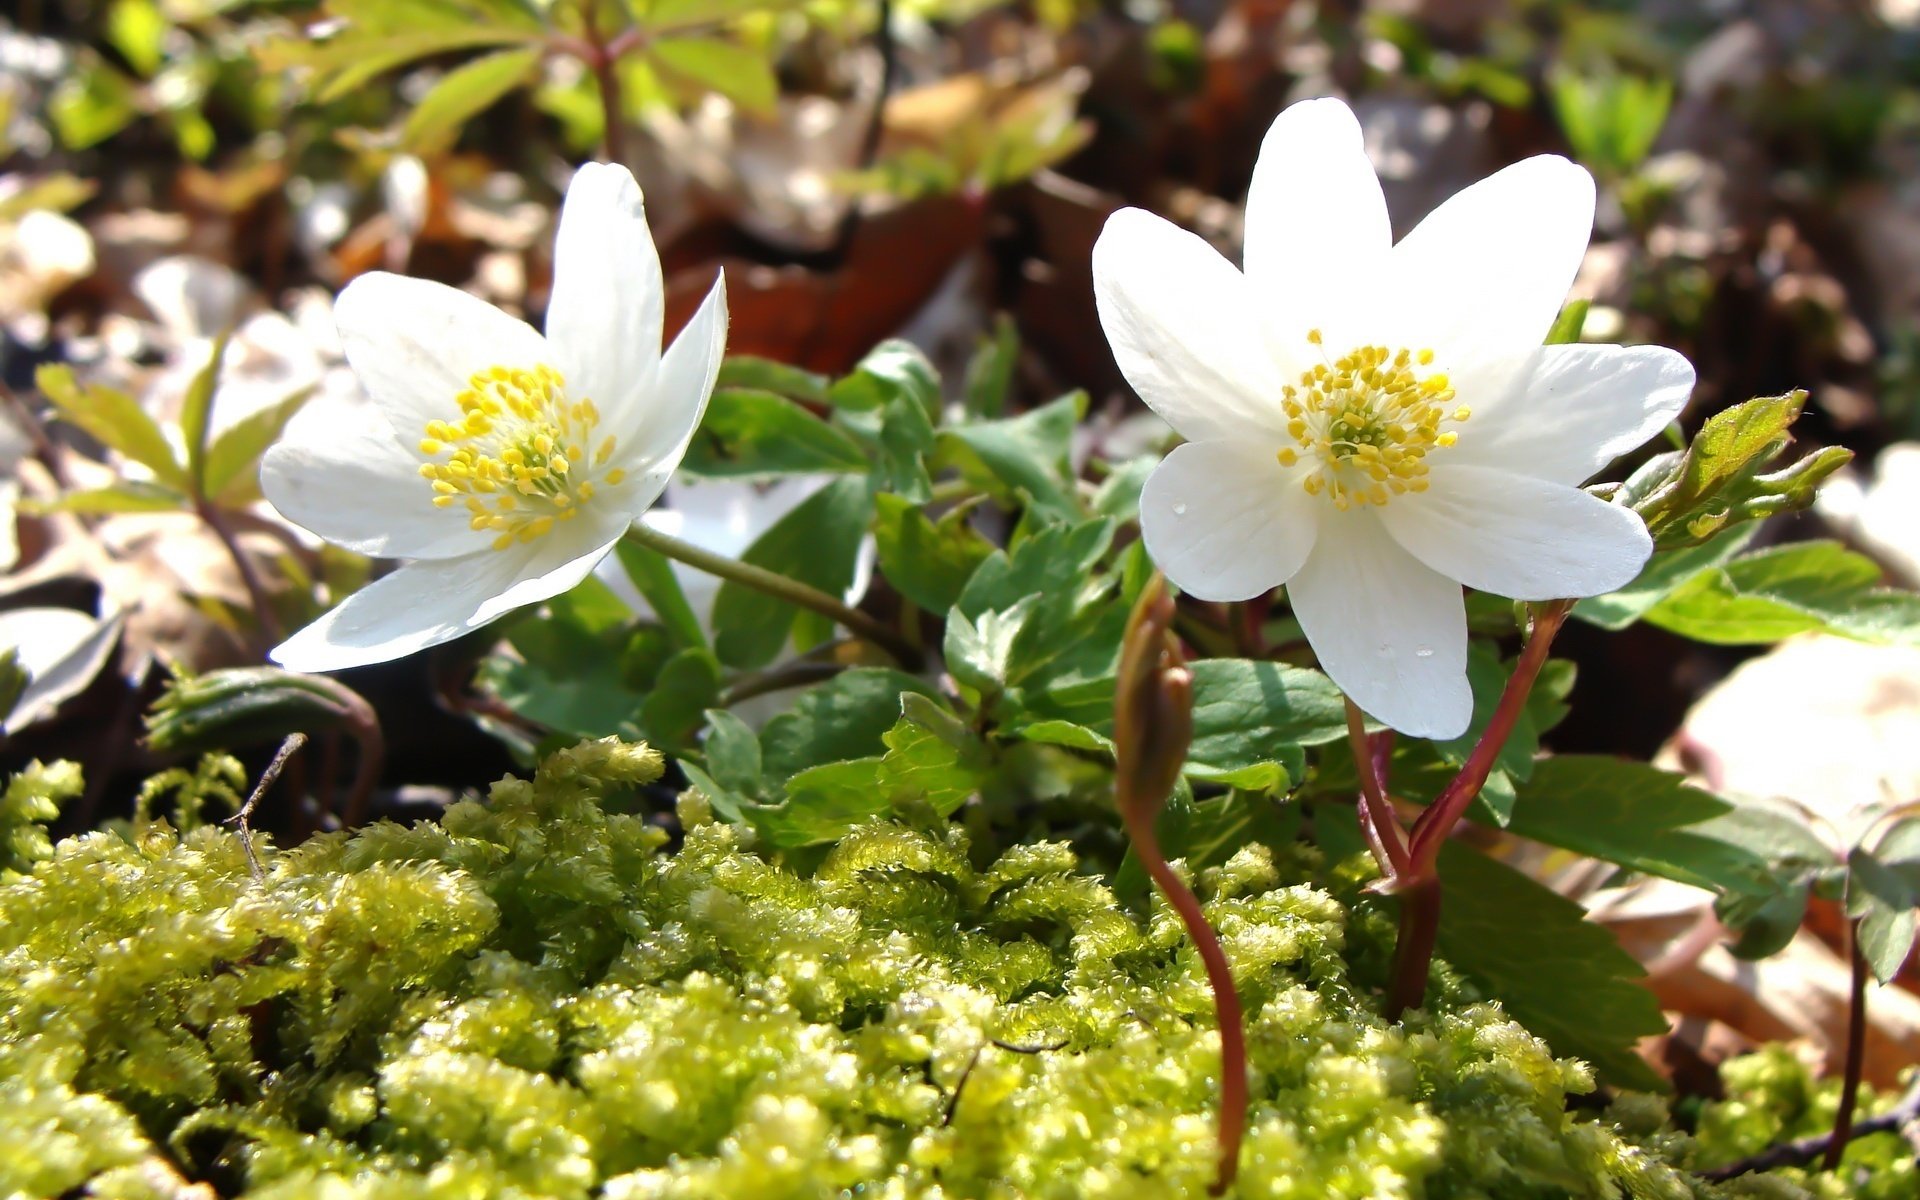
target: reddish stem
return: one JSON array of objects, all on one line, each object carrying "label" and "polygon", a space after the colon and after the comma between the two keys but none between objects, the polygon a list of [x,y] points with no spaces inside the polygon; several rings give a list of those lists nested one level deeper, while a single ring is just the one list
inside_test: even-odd
[{"label": "reddish stem", "polygon": [[1221,1044],[1222,1063],[1218,1142],[1220,1155],[1217,1179],[1210,1193],[1217,1196],[1229,1189],[1236,1176],[1248,1105],[1248,1072],[1242,1008],[1225,953],[1195,894],[1171,868],[1158,843],[1151,816],[1137,806],[1123,803],[1120,807],[1134,850],[1142,865],[1180,919],[1202,959],[1214,999]]},{"label": "reddish stem", "polygon": [[[1384,765],[1364,729],[1364,718],[1357,706],[1349,699],[1346,706],[1349,741],[1361,788],[1360,821],[1363,833],[1388,885],[1397,885],[1410,866],[1409,846],[1386,796],[1381,779]],[[1391,742],[1386,742],[1387,754],[1391,752]]]},{"label": "reddish stem", "polygon": [[1866,990],[1868,966],[1859,943],[1859,920],[1848,922],[1847,932],[1851,961],[1851,982],[1848,1021],[1848,1037],[1841,1095],[1831,1136],[1822,1161],[1822,1169],[1832,1171],[1838,1167],[1852,1135],[1852,1127],[1864,1066],[1866,1022]]},{"label": "reddish stem", "polygon": [[1524,709],[1529,695],[1547,659],[1552,641],[1571,610],[1572,602],[1561,600],[1535,606],[1533,628],[1490,720],[1459,773],[1413,825],[1408,868],[1399,882],[1403,908],[1386,1016],[1395,1021],[1405,1010],[1423,1005],[1437,936],[1442,895],[1436,863],[1442,848],[1485,783]]}]

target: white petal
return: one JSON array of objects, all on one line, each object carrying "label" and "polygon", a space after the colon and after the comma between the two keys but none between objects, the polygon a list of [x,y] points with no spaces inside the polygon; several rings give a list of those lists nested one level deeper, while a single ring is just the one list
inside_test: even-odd
[{"label": "white petal", "polygon": [[572,530],[569,523],[529,545],[498,552],[489,550],[462,558],[412,562],[350,596],[347,600],[276,648],[269,657],[288,669],[305,672],[337,671],[399,658],[458,637],[515,608],[549,598],[569,589],[586,577],[624,531],[624,527]]},{"label": "white petal", "polygon": [[1326,673],[1364,711],[1405,734],[1443,740],[1461,735],[1472,717],[1472,697],[1465,673],[1467,644],[1464,598],[1458,584],[1428,569],[1395,544],[1370,513],[1356,511],[1326,522],[1306,565],[1287,586],[1292,609]]},{"label": "white petal", "polygon": [[1460,439],[1448,461],[1498,467],[1562,483],[1580,483],[1621,455],[1639,447],[1677,417],[1685,407],[1695,384],[1695,369],[1681,354],[1663,347],[1625,347],[1605,345],[1559,345],[1540,348],[1507,396],[1494,405],[1475,407],[1472,419],[1459,429]]},{"label": "white petal", "polygon": [[1110,216],[1091,254],[1095,293],[1100,320],[1121,371],[1142,399],[1190,441],[1232,440],[1254,429],[1284,431],[1284,415],[1277,402],[1283,373],[1266,350],[1255,294],[1244,276],[1200,238],[1140,209],[1123,209]]},{"label": "white petal", "polygon": [[339,296],[334,310],[346,355],[364,389],[380,408],[404,446],[418,441],[428,420],[446,420],[459,416],[456,399],[474,373],[496,366],[525,369],[549,363],[552,357],[544,339],[529,326],[472,295],[438,283],[378,272],[355,278]]},{"label": "white petal", "polygon": [[[648,472],[658,475],[660,488],[680,461],[705,412],[724,354],[728,319],[724,276],[721,277],[661,360],[643,396],[605,412],[606,431],[616,436],[615,463],[641,463]],[[645,500],[649,505],[660,495],[657,487]],[[628,505],[628,511],[636,513],[644,509]]]},{"label": "white petal", "polygon": [[626,167],[591,162],[577,170],[566,192],[555,248],[555,277],[546,322],[546,333],[566,380],[570,399],[592,398],[604,411],[644,388],[661,356],[664,287],[660,262],[647,223],[640,189]]},{"label": "white petal", "polygon": [[1448,198],[1393,249],[1378,293],[1386,306],[1384,332],[1390,345],[1434,349],[1455,380],[1462,401],[1471,405],[1496,399],[1515,370],[1545,338],[1581,263],[1591,234],[1595,202],[1594,183],[1585,169],[1563,158],[1547,154],[1512,165]]},{"label": "white petal", "polygon": [[1177,446],[1147,479],[1140,500],[1141,528],[1147,551],[1167,577],[1188,594],[1204,600],[1237,601],[1261,595],[1293,577],[1314,546],[1319,502],[1305,492],[1295,474],[1281,467],[1273,457],[1243,444],[1200,442]]},{"label": "white petal", "polygon": [[1285,308],[1290,315],[1282,321],[1297,335],[1314,326],[1329,328],[1329,340],[1341,341],[1336,332],[1351,327],[1379,278],[1392,245],[1392,230],[1383,193],[1364,146],[1363,132],[1351,109],[1342,100],[1327,98],[1294,103],[1277,117],[1262,143],[1247,201],[1244,268],[1264,304]]},{"label": "white petal", "polygon": [[1625,585],[1635,578],[1651,553],[1652,541],[1638,514],[1571,486],[1484,467],[1449,464],[1431,468],[1429,492],[1396,497],[1380,511],[1380,519],[1399,544],[1429,567],[1476,589],[1520,600],[1540,600],[1597,595]]},{"label": "white petal", "polygon": [[431,484],[417,473],[422,460],[405,452],[388,422],[370,404],[319,398],[297,413],[281,440],[269,448],[262,461],[260,483],[267,500],[287,519],[334,543],[361,554],[399,558],[448,558],[487,549],[494,535],[471,530],[464,507],[435,508]]}]

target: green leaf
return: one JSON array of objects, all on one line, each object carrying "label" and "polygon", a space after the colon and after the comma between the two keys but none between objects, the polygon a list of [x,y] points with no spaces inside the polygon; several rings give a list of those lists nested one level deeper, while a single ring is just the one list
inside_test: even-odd
[{"label": "green leaf", "polygon": [[647,44],[656,70],[703,90],[726,96],[748,112],[761,115],[772,114],[779,95],[779,83],[764,52],[734,42],[704,37],[660,38]]},{"label": "green leaf", "polygon": [[1713,890],[1765,894],[1778,888],[1771,864],[1747,846],[1711,836],[1712,821],[1735,811],[1737,805],[1686,784],[1682,777],[1647,764],[1606,756],[1559,755],[1540,761],[1520,790],[1507,830],[1534,840],[1646,873]]},{"label": "green leaf", "polygon": [[1823,631],[1870,642],[1909,645],[1920,644],[1920,596],[1882,588],[1879,566],[1835,542],[1822,540],[1768,548],[1698,572],[1645,613],[1644,620],[1695,640],[1716,644],[1769,643],[1803,632]]},{"label": "green leaf", "polygon": [[933,695],[928,685],[914,677],[890,669],[860,668],[845,670],[829,681],[804,691],[789,709],[769,721],[760,735],[761,756],[767,778],[780,782],[803,770],[835,761],[869,756],[881,747],[881,738],[902,717],[902,694]]},{"label": "green leaf", "polygon": [[1750,523],[1729,529],[1698,545],[1654,554],[1638,577],[1629,585],[1612,593],[1580,600],[1573,609],[1574,616],[1607,630],[1616,631],[1628,627],[1702,571],[1721,565],[1744,550],[1759,530],[1758,525]]},{"label": "green leaf", "polygon": [[1668,1029],[1655,994],[1634,982],[1646,973],[1609,931],[1586,920],[1583,908],[1520,872],[1453,841],[1441,850],[1438,870],[1445,887],[1438,932],[1439,953],[1451,966],[1482,981],[1514,1019],[1547,1041],[1557,1053],[1586,1060],[1615,1086],[1654,1091],[1666,1091],[1666,1083],[1633,1051],[1637,1040]]},{"label": "green leaf", "polygon": [[994,551],[992,545],[971,528],[968,509],[956,508],[933,522],[918,506],[898,496],[885,492],[874,495],[877,513],[874,529],[879,566],[886,579],[903,595],[928,612],[942,615],[955,603],[980,563]]},{"label": "green leaf", "polygon": [[1304,775],[1304,746],[1322,744],[1346,737],[1345,698],[1326,676],[1316,671],[1271,662],[1240,659],[1204,659],[1191,664],[1194,677],[1194,735],[1185,772],[1191,777],[1262,791],[1281,790]]},{"label": "green leaf", "polygon": [[870,449],[874,462],[871,488],[876,492],[891,492],[914,503],[926,503],[931,497],[931,477],[924,462],[935,441],[933,422],[940,408],[939,379],[932,366],[918,349],[905,342],[887,341],[868,354],[852,373],[831,386],[828,402],[841,411],[840,422]]},{"label": "green leaf", "polygon": [[[842,477],[821,488],[765,532],[743,555],[743,560],[811,586],[832,596],[844,595],[853,580],[857,557],[873,508],[863,479]],[[716,651],[727,664],[743,668],[761,667],[772,661],[787,644],[801,610],[785,602],[728,580],[719,590],[712,608]]]},{"label": "green leaf", "polygon": [[866,472],[870,465],[860,446],[844,432],[824,422],[793,401],[772,392],[734,388],[715,390],[701,425],[690,444],[682,468],[692,474],[719,477],[763,476],[809,472]]},{"label": "green leaf", "polygon": [[55,88],[47,102],[48,113],[63,145],[72,150],[86,149],[105,141],[124,129],[141,113],[137,83],[88,53],[81,56],[79,61]]},{"label": "green leaf", "polygon": [[172,512],[192,509],[191,498],[169,487],[144,481],[128,481],[99,488],[64,493],[54,500],[35,506],[44,510],[88,514]]},{"label": "green leaf", "polygon": [[828,401],[837,408],[859,412],[879,410],[895,399],[910,399],[930,421],[937,414],[940,402],[940,386],[938,374],[922,352],[910,343],[898,340],[887,340],[876,347],[845,377],[832,385],[828,393]]},{"label": "green leaf", "polygon": [[222,432],[207,452],[203,470],[204,494],[226,509],[242,507],[258,497],[258,465],[262,454],[280,437],[288,423],[315,393],[313,388],[304,388],[278,403],[251,414]]},{"label": "green leaf", "polygon": [[223,331],[214,341],[207,363],[196,373],[183,398],[180,424],[187,451],[187,474],[197,495],[203,497],[213,495],[213,489],[208,486],[205,468],[213,407],[223,362],[230,336]]},{"label": "green leaf", "polygon": [[1557,70],[1549,75],[1549,92],[1556,113],[1578,160],[1606,176],[1620,176],[1635,169],[1646,158],[1666,121],[1673,95],[1672,81],[1662,77],[1645,77],[1613,71],[1592,77]]},{"label": "green leaf", "polygon": [[734,355],[724,360],[716,382],[716,392],[725,389],[740,389],[770,392],[809,404],[828,404],[828,381],[825,377],[806,370],[770,359],[745,355]]},{"label": "green leaf", "polygon": [[791,848],[837,841],[866,820],[924,806],[943,816],[951,814],[988,779],[991,769],[990,753],[969,731],[955,737],[946,727],[936,731],[918,723],[910,716],[903,716],[883,735],[884,755],[821,764],[798,773],[787,780],[787,798],[781,804],[748,811],[745,815],[775,847]]},{"label": "green leaf", "polygon": [[267,42],[260,50],[260,67],[272,71],[298,67],[311,72],[312,99],[327,104],[354,92],[379,75],[423,58],[460,50],[541,43],[547,35],[540,14],[516,0],[330,0],[328,11],[340,20],[337,33],[320,41],[299,35]]},{"label": "green leaf", "polygon": [[1096,491],[1092,501],[1092,512],[1096,515],[1111,517],[1117,521],[1130,522],[1137,520],[1140,496],[1146,480],[1161,461],[1156,456],[1142,456],[1114,466]]},{"label": "green leaf", "polygon": [[985,611],[977,623],[957,609],[951,611],[947,622],[943,649],[949,670],[957,681],[990,696],[1006,690],[1013,672],[1016,642],[1041,598],[1036,595],[1029,595],[1010,608]]},{"label": "green leaf", "polygon": [[188,474],[158,425],[130,395],[102,385],[79,386],[68,366],[44,365],[36,373],[36,384],[58,411],[61,418],[86,432],[101,444],[150,469],[160,481],[184,493],[192,488]]},{"label": "green leaf", "polygon": [[997,315],[991,335],[984,339],[967,366],[964,387],[967,412],[977,418],[996,418],[1004,411],[1019,359],[1020,345],[1017,327],[1007,313]]},{"label": "green leaf", "polygon": [[1622,489],[1622,498],[1640,513],[1661,550],[1700,544],[1727,527],[1749,520],[1811,506],[1817,484],[1850,459],[1852,453],[1838,446],[1820,450],[1779,471],[1763,475],[1792,441],[1788,431],[1805,404],[1806,392],[1796,391],[1781,396],[1757,398],[1722,411],[1709,419],[1685,451],[1658,456],[1633,474]]},{"label": "green leaf", "polygon": [[941,431],[938,442],[940,460],[958,465],[965,479],[1011,507],[1029,507],[1050,520],[1078,520],[1082,515],[1069,460],[1071,436],[1086,407],[1086,394],[1078,391],[1015,418],[977,422]]},{"label": "green leaf", "polygon": [[140,76],[150,78],[157,72],[163,60],[163,43],[169,27],[166,19],[152,0],[115,0],[108,11],[105,34],[107,40]]},{"label": "green leaf", "polygon": [[1915,911],[1920,895],[1902,875],[1863,848],[1855,848],[1849,856],[1846,901],[1847,915],[1859,922],[1858,935],[1860,951],[1879,981],[1886,984],[1895,977],[1911,952],[1920,923]]},{"label": "green leaf", "polygon": [[443,76],[435,83],[407,117],[401,136],[402,146],[412,153],[434,153],[452,146],[463,126],[516,88],[534,81],[544,51],[539,47],[504,49],[472,60]]},{"label": "green leaf", "polygon": [[999,551],[982,561],[958,600],[952,613],[967,620],[990,646],[1010,630],[1012,636],[1004,655],[1005,686],[1046,690],[1114,674],[1130,596],[1110,597],[1115,580],[1094,570],[1112,545],[1113,523],[1100,518],[1074,525],[1050,524],[1016,543],[1011,554]]},{"label": "green leaf", "polygon": [[640,8],[640,17],[644,28],[654,33],[721,23],[754,13],[785,11],[797,7],[799,0],[653,0]]},{"label": "green leaf", "polygon": [[651,740],[664,748],[676,748],[691,744],[702,723],[706,710],[717,706],[721,689],[721,669],[714,656],[703,648],[691,647],[673,656],[661,670],[640,711],[639,724]]},{"label": "green leaf", "polygon": [[718,708],[706,711],[708,730],[704,743],[707,769],[716,783],[733,793],[758,798],[765,791],[765,776],[762,752],[758,736],[746,723],[727,710]]},{"label": "green leaf", "polygon": [[615,554],[629,580],[655,613],[683,646],[706,648],[706,636],[669,561],[657,552],[623,540],[615,544]]},{"label": "green leaf", "polygon": [[1106,735],[1073,722],[1060,719],[1045,719],[1023,725],[1015,732],[1023,740],[1109,755],[1113,754],[1113,742]]}]

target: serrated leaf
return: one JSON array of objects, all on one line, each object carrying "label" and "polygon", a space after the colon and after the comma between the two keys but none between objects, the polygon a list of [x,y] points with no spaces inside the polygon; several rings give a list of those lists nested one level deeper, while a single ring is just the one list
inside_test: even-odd
[{"label": "serrated leaf", "polygon": [[1113,742],[1106,735],[1073,722],[1060,719],[1044,719],[1023,725],[1015,733],[1024,740],[1108,755],[1113,754]]},{"label": "serrated leaf", "polygon": [[1305,764],[1304,748],[1346,737],[1345,699],[1329,678],[1317,671],[1270,662],[1241,659],[1205,659],[1193,662],[1194,734],[1185,771],[1188,776],[1259,790],[1277,790],[1303,777]]},{"label": "serrated leaf", "polygon": [[1050,520],[1077,520],[1082,516],[1069,461],[1071,436],[1085,410],[1086,394],[1076,392],[1017,417],[994,421],[982,421],[941,430],[938,441],[940,460],[957,464],[967,480],[1010,507],[1029,507]]},{"label": "serrated leaf", "polygon": [[1073,525],[1049,525],[1017,542],[1010,554],[998,552],[983,560],[953,609],[979,627],[989,611],[1008,613],[1028,604],[1007,656],[1005,681],[1008,686],[1043,690],[1111,676],[1117,665],[1119,642],[1124,630],[1129,592],[1112,597],[1115,580],[1094,570],[1111,545],[1114,529],[1111,521],[1095,520]]},{"label": "serrated leaf", "polygon": [[277,404],[251,414],[224,431],[207,452],[203,471],[204,493],[222,507],[232,508],[242,507],[258,497],[257,467],[261,456],[283,433],[286,425],[314,394],[314,388],[304,388]]},{"label": "serrated leaf", "polygon": [[968,510],[958,508],[943,515],[937,522],[928,518],[919,506],[888,492],[875,495],[877,516],[874,529],[878,561],[882,574],[899,592],[929,613],[942,614],[953,606],[980,563],[994,550],[991,544],[971,528]]},{"label": "serrated leaf", "polygon": [[1110,517],[1120,522],[1132,522],[1138,519],[1140,497],[1146,480],[1157,467],[1160,460],[1152,456],[1142,456],[1114,466],[1095,492],[1090,506],[1094,515]]},{"label": "serrated leaf", "polygon": [[1015,643],[1041,599],[1036,595],[1028,595],[1009,608],[987,610],[976,622],[957,609],[951,612],[947,623],[943,649],[949,670],[958,682],[989,695],[1005,690],[1012,675]]},{"label": "serrated leaf", "polygon": [[938,374],[922,352],[910,343],[889,339],[876,347],[847,376],[831,385],[826,399],[835,407],[856,412],[877,410],[896,399],[911,399],[929,419],[937,414],[940,401],[940,386]]},{"label": "serrated leaf", "polygon": [[841,672],[832,679],[802,692],[789,709],[769,721],[758,738],[766,777],[778,783],[803,770],[831,762],[868,756],[883,748],[881,738],[902,717],[902,693],[933,694],[927,684],[912,676],[890,669],[858,668]]},{"label": "serrated leaf", "polygon": [[1438,870],[1445,887],[1438,930],[1438,952],[1451,966],[1481,980],[1513,1018],[1549,1043],[1557,1053],[1587,1060],[1613,1085],[1662,1092],[1668,1086],[1633,1050],[1640,1038],[1667,1031],[1667,1022],[1653,993],[1635,982],[1646,973],[1609,931],[1587,920],[1582,907],[1517,871],[1454,841],[1442,847]]},{"label": "serrated leaf", "polygon": [[721,477],[768,476],[791,473],[836,472],[866,472],[870,465],[860,447],[847,434],[819,419],[800,405],[772,392],[736,388],[716,389],[681,467],[694,475]]},{"label": "serrated leaf", "polygon": [[1643,614],[1646,621],[1695,640],[1716,644],[1771,643],[1802,632],[1823,631],[1870,642],[1909,645],[1920,644],[1920,596],[1881,588],[1881,571],[1874,562],[1831,541],[1813,541],[1768,548],[1696,573]]},{"label": "serrated leaf", "polygon": [[533,81],[544,51],[532,47],[507,49],[478,57],[447,73],[432,86],[408,116],[402,130],[401,143],[408,152],[418,154],[438,152],[452,146],[464,125],[518,87]]},{"label": "serrated leaf", "polygon": [[1712,890],[1764,894],[1777,889],[1772,865],[1749,846],[1712,837],[1713,820],[1735,811],[1736,804],[1688,785],[1683,777],[1643,763],[1606,756],[1559,755],[1537,762],[1531,777],[1519,788],[1508,831],[1534,840],[1636,870]]},{"label": "serrated leaf", "polygon": [[1708,420],[1685,452],[1659,456],[1634,473],[1623,488],[1623,498],[1642,515],[1660,550],[1694,545],[1739,522],[1810,507],[1818,483],[1850,459],[1852,453],[1836,446],[1818,451],[1779,471],[1763,474],[1792,441],[1788,430],[1805,405],[1806,392],[1798,391],[1779,396],[1757,398],[1724,410]]},{"label": "serrated leaf", "polygon": [[[843,477],[826,484],[768,529],[742,556],[743,560],[811,586],[832,596],[844,595],[853,580],[860,545],[865,535],[872,510],[864,479]],[[736,667],[753,668],[769,664],[788,642],[801,611],[786,602],[730,581],[720,587],[713,605],[714,647],[722,660]]]},{"label": "serrated leaf", "polygon": [[1919,925],[1914,911],[1920,897],[1907,879],[1867,850],[1856,846],[1849,856],[1845,901],[1847,915],[1859,922],[1857,929],[1860,950],[1879,982],[1891,982],[1911,952]]},{"label": "serrated leaf", "polygon": [[716,391],[735,388],[770,392],[810,404],[824,404],[828,402],[828,380],[824,376],[774,360],[746,355],[733,355],[724,360],[716,382]]},{"label": "serrated leaf", "polygon": [[773,113],[779,94],[779,83],[765,52],[734,42],[709,37],[659,38],[647,44],[655,71],[701,90],[723,95],[751,114],[766,115]]},{"label": "serrated leaf", "polygon": [[1638,577],[1626,587],[1605,595],[1581,599],[1572,610],[1574,616],[1607,630],[1616,631],[1628,627],[1702,571],[1720,565],[1738,555],[1752,540],[1759,530],[1758,525],[1750,523],[1727,530],[1698,545],[1654,554]]},{"label": "serrated leaf", "polygon": [[190,490],[190,478],[158,424],[129,394],[99,384],[79,385],[68,367],[47,364],[36,371],[36,384],[55,407],[61,418],[85,431],[98,442],[147,467],[162,482],[184,492]]}]

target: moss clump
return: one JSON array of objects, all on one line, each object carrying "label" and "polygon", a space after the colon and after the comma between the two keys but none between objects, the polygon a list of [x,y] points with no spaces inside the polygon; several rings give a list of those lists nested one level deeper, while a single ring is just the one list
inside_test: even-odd
[{"label": "moss clump", "polygon": [[[855,832],[804,878],[756,857],[688,801],[685,846],[668,855],[661,830],[602,801],[659,773],[652,752],[605,741],[581,745],[429,824],[323,837],[271,858],[265,886],[254,886],[232,833],[155,821],[16,852],[29,870],[0,883],[0,1193],[180,1196],[191,1179],[250,1196],[803,1197],[1158,1197],[1202,1194],[1213,1170],[1212,1109],[1218,1054],[1202,972],[1170,913],[1132,914],[1059,843],[1023,845],[982,868],[957,831],[877,824]],[[1254,1104],[1240,1197],[1689,1197],[1715,1194],[1674,1165],[1690,1148],[1643,1105],[1605,1116],[1568,1114],[1564,1100],[1592,1083],[1492,1005],[1445,1001],[1406,1027],[1384,1023],[1348,975],[1348,913],[1303,870],[1252,847],[1198,881],[1234,962],[1249,1010]]]}]

